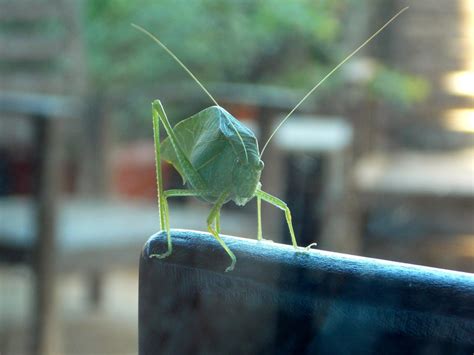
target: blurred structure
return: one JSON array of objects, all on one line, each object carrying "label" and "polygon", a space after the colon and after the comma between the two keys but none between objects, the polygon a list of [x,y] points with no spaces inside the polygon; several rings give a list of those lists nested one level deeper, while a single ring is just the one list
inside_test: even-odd
[{"label": "blurred structure", "polygon": [[[473,26],[474,10],[472,2],[459,0],[455,2],[424,1],[415,3],[410,7],[409,16],[401,17],[399,25],[393,27],[390,45],[378,46],[386,61],[397,67],[421,76],[430,83],[431,93],[424,102],[405,112],[388,111],[377,116],[377,139],[370,153],[363,156],[356,165],[356,183],[361,193],[360,208],[365,255],[473,272],[474,258],[474,224],[472,217],[474,206],[474,148],[473,133],[470,126],[474,120],[474,96],[468,83],[473,71],[474,49]],[[451,250],[449,258],[442,250]]]},{"label": "blurred structure", "polygon": [[[0,238],[1,260],[26,262],[32,269],[34,277],[32,299],[31,337],[24,339],[32,354],[52,354],[58,352],[58,338],[56,283],[56,253],[57,217],[59,198],[63,185],[62,180],[63,140],[62,119],[72,117],[79,118],[81,110],[63,95],[78,95],[83,87],[84,69],[80,62],[81,58],[78,13],[73,2],[65,0],[42,3],[30,1],[4,1],[0,3],[1,50],[0,65],[1,79],[0,90],[0,112],[2,116],[0,123],[0,148],[4,170],[0,179],[3,183],[1,195],[30,194],[34,196],[33,217],[29,227],[29,242],[24,245],[15,238],[15,233],[11,234],[4,230],[7,220],[3,220]],[[17,175],[21,177],[19,185],[16,179]]]},{"label": "blurred structure", "polygon": [[350,154],[353,144],[353,133],[352,126],[344,119],[339,117],[303,116],[296,115],[276,135],[275,149],[280,155],[281,165],[286,170],[283,175],[284,187],[281,194],[286,196],[285,200],[291,208],[297,230],[296,232],[301,238],[297,241],[302,245],[309,245],[317,240],[319,248],[326,250],[336,250],[349,253],[358,254],[360,243],[358,236],[353,233],[355,226],[349,201],[351,183]]},{"label": "blurred structure", "polygon": [[[393,43],[384,58],[390,63],[411,73],[421,76],[430,83],[430,94],[424,102],[417,105],[406,115],[397,115],[396,125],[386,122],[393,141],[403,147],[424,150],[442,150],[446,151],[473,147],[472,124],[474,109],[474,98],[472,76],[474,72],[474,6],[472,1],[462,0],[447,3],[434,0],[415,2],[410,8],[410,15],[400,19],[400,25],[393,27]],[[397,1],[400,5],[405,2]]]}]

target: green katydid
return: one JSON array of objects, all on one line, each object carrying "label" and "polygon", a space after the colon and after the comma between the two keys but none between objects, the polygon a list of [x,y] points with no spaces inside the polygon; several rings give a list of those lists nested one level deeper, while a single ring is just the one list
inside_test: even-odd
[{"label": "green katydid", "polygon": [[[180,196],[194,196],[213,204],[207,220],[208,230],[220,244],[230,257],[232,263],[226,268],[226,272],[233,270],[236,262],[236,257],[220,237],[220,210],[223,205],[231,200],[241,207],[255,197],[257,201],[257,218],[258,222],[257,239],[262,241],[261,204],[262,200],[284,211],[293,246],[298,250],[298,246],[292,224],[290,210],[284,201],[261,190],[260,176],[264,166],[261,156],[275,133],[293,113],[323,82],[408,8],[408,6],[400,11],[335,67],[308,92],[284,118],[270,136],[260,153],[257,140],[253,132],[220,106],[214,98],[185,65],[159,39],[143,28],[134,24],[132,26],[148,35],[157,43],[183,68],[211,99],[215,105],[207,108],[172,127],[160,101],[156,99],[152,104],[152,112],[155,150],[158,203],[160,219],[160,228],[167,233],[167,251],[162,254],[153,254],[149,257],[164,258],[172,254],[172,243],[170,233],[168,198]],[[164,192],[161,169],[161,159],[171,163],[181,176],[189,189],[171,189]],[[160,144],[159,122],[164,126],[167,136]],[[309,249],[314,243],[302,250]]]}]

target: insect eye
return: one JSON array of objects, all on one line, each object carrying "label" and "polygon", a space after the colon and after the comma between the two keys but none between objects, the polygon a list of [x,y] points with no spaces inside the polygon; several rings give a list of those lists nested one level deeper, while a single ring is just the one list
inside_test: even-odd
[{"label": "insect eye", "polygon": [[260,160],[258,164],[258,168],[259,170],[263,170],[264,166],[264,162]]}]

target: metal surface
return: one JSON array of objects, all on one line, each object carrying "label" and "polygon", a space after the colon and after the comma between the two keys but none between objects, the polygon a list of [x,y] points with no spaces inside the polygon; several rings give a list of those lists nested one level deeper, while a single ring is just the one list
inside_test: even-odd
[{"label": "metal surface", "polygon": [[337,354],[401,354],[470,354],[474,349],[474,275],[470,274],[321,251],[297,252],[290,246],[233,237],[222,237],[237,256],[236,269],[230,273],[223,272],[229,261],[225,253],[209,234],[182,230],[173,230],[174,253],[164,260],[148,258],[149,253],[163,252],[166,247],[164,234],[156,234],[146,243],[140,261],[139,354]]}]

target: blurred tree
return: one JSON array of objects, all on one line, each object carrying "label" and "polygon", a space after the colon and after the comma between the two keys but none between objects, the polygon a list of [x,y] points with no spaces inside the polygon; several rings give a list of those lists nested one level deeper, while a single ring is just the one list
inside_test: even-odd
[{"label": "blurred tree", "polygon": [[[157,96],[156,88],[166,84],[188,81],[188,77],[176,63],[151,42],[149,38],[139,33],[129,25],[134,22],[158,35],[194,73],[206,83],[215,82],[239,82],[277,85],[308,89],[353,48],[356,43],[347,43],[355,37],[361,42],[367,35],[367,26],[346,28],[348,21],[356,10],[367,11],[367,0],[311,0],[291,1],[269,0],[264,1],[244,0],[227,1],[207,0],[142,0],[138,1],[118,0],[88,0],[86,8],[86,33],[91,84],[102,92],[125,92],[132,89]],[[128,107],[123,107],[124,123],[129,122],[130,112],[134,116],[147,117],[150,96],[142,95],[128,103]],[[318,99],[322,100],[341,87],[343,81],[339,72],[319,90]],[[376,71],[384,75],[372,85],[373,93],[390,101],[395,96],[376,83],[383,82],[390,72]],[[417,95],[404,94],[396,96],[396,104],[401,98],[406,105]],[[391,75],[391,80],[409,81],[410,77]],[[358,23],[367,22],[370,14],[366,14]],[[128,96],[122,98],[121,106],[127,105]],[[130,131],[127,126],[123,128],[125,132]],[[396,88],[404,84],[395,84]]]},{"label": "blurred tree", "polygon": [[175,51],[178,57],[207,81],[245,81],[274,83],[286,76],[299,77],[296,72],[332,63],[333,45],[340,33],[341,23],[337,20],[349,4],[350,0],[330,1],[314,1],[282,2],[278,0],[260,1],[240,0],[236,1],[186,0],[144,0],[131,2],[122,0],[88,1],[87,16],[87,35],[90,51],[90,64],[95,84],[104,87],[154,84],[158,80],[174,80],[187,77],[172,60],[155,49],[149,39],[138,33],[130,27],[130,22],[134,22],[150,30]]}]

